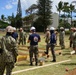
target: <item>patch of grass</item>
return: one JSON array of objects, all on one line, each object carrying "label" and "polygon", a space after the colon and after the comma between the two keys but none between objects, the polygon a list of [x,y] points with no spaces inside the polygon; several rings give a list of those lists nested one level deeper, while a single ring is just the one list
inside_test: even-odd
[{"label": "patch of grass", "polygon": [[[37,69],[29,71],[23,72],[16,74],[12,74],[15,75],[65,75],[67,73],[66,69],[67,67],[69,71],[68,72],[75,68],[76,64],[76,60],[74,59],[76,59],[76,55],[70,55],[71,48],[69,48],[69,42],[68,37],[70,36],[65,36],[65,44],[66,48],[62,50],[61,50],[61,54],[60,56],[57,52],[56,55],[57,62],[58,62],[66,60],[71,59],[71,61],[59,64],[49,66]],[[37,66],[29,66],[29,57],[27,60],[18,62],[15,64],[16,66],[13,70],[13,72],[16,71],[27,69],[32,68]],[[45,40],[43,36],[45,35],[43,34],[39,35],[41,36],[41,42],[39,44],[39,49],[42,48],[43,48],[43,53],[45,51],[46,45],[45,47],[46,44],[44,40]],[[44,65],[48,64],[52,64],[54,62],[50,62],[52,59],[51,51],[49,51],[50,58],[49,56],[49,58],[45,58],[47,57],[45,56],[44,55],[45,61]],[[55,51],[59,50],[62,48],[59,46],[59,40],[58,38],[57,44],[58,46],[55,47]],[[19,52],[21,52],[22,54],[22,52],[27,54],[28,53],[29,53],[28,49],[26,53],[26,51],[19,50]],[[27,46],[29,46],[28,42],[26,45]]]}]

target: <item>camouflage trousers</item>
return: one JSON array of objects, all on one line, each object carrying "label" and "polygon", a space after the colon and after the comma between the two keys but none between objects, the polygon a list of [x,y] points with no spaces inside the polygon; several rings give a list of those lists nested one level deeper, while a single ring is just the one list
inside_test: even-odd
[{"label": "camouflage trousers", "polygon": [[4,75],[4,72],[6,68],[6,75],[12,75],[11,72],[12,74],[12,70],[14,67],[14,63],[12,62],[4,62],[4,59],[3,61],[0,54],[0,75]]},{"label": "camouflage trousers", "polygon": [[24,38],[24,44],[26,44],[26,38]]},{"label": "camouflage trousers", "polygon": [[61,49],[64,49],[65,48],[64,41],[65,40],[60,39],[60,43]]},{"label": "camouflage trousers", "polygon": [[46,52],[45,52],[48,56],[50,45],[50,43],[47,43],[46,46]]},{"label": "camouflage trousers", "polygon": [[73,42],[74,41],[70,40],[70,47],[73,47]]},{"label": "camouflage trousers", "polygon": [[34,46],[30,46],[29,52],[30,60],[30,64],[33,64],[33,56],[35,58],[35,62],[37,65],[38,61],[38,46],[36,45]]},{"label": "camouflage trousers", "polygon": [[56,60],[55,51],[54,52],[55,45],[54,44],[50,44],[50,43],[46,45],[46,51],[47,55],[49,52],[49,48],[51,49],[52,57],[53,55],[53,60]]},{"label": "camouflage trousers", "polygon": [[20,44],[24,45],[25,43],[25,42],[24,38],[20,38],[19,41],[19,46]]},{"label": "camouflage trousers", "polygon": [[74,39],[73,44],[73,51],[74,49],[76,54],[76,41]]}]

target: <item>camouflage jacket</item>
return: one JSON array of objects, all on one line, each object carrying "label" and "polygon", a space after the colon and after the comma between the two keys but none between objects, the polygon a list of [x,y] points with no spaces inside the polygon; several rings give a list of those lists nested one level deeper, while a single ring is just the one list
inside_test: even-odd
[{"label": "camouflage jacket", "polygon": [[63,31],[61,32],[60,30],[59,39],[60,40],[64,40],[65,34],[65,32]]},{"label": "camouflage jacket", "polygon": [[50,31],[47,31],[45,35],[45,42],[48,43],[49,43],[50,39]]},{"label": "camouflage jacket", "polygon": [[76,32],[74,32],[73,35],[73,42],[76,42]]},{"label": "camouflage jacket", "polygon": [[6,62],[15,62],[17,57],[18,53],[17,47],[15,39],[10,36],[3,36],[1,42],[1,47],[3,51],[2,53],[2,57],[5,63]]},{"label": "camouflage jacket", "polygon": [[73,32],[71,31],[70,33],[69,40],[73,40]]}]

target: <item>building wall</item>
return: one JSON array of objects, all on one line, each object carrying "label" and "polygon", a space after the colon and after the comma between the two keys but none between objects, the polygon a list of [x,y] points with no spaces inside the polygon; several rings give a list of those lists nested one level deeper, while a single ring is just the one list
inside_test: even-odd
[{"label": "building wall", "polygon": [[57,28],[59,24],[59,17],[58,13],[53,13],[52,16],[52,25],[48,26],[50,27],[54,27]]},{"label": "building wall", "polygon": [[[57,28],[59,24],[59,17],[58,13],[52,13],[52,25],[49,25],[48,28],[53,27]],[[35,14],[35,18],[32,20],[34,21],[38,18]],[[25,29],[26,27],[25,22],[24,24]]]}]

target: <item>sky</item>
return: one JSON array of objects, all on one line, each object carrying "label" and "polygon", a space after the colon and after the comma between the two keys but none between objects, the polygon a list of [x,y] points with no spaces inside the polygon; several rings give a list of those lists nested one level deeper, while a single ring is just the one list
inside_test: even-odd
[{"label": "sky", "polygon": [[[15,16],[17,12],[17,8],[18,0],[0,0],[0,17],[2,14],[6,16],[4,17],[11,16],[13,12]],[[22,16],[24,16],[22,17],[26,16],[25,10],[33,4],[36,4],[38,0],[21,0]],[[59,2],[60,1],[72,3],[72,2],[76,0],[50,0],[53,1],[52,6],[52,12],[57,12],[58,13],[56,9],[56,7]],[[75,4],[74,2],[73,4]]]}]

